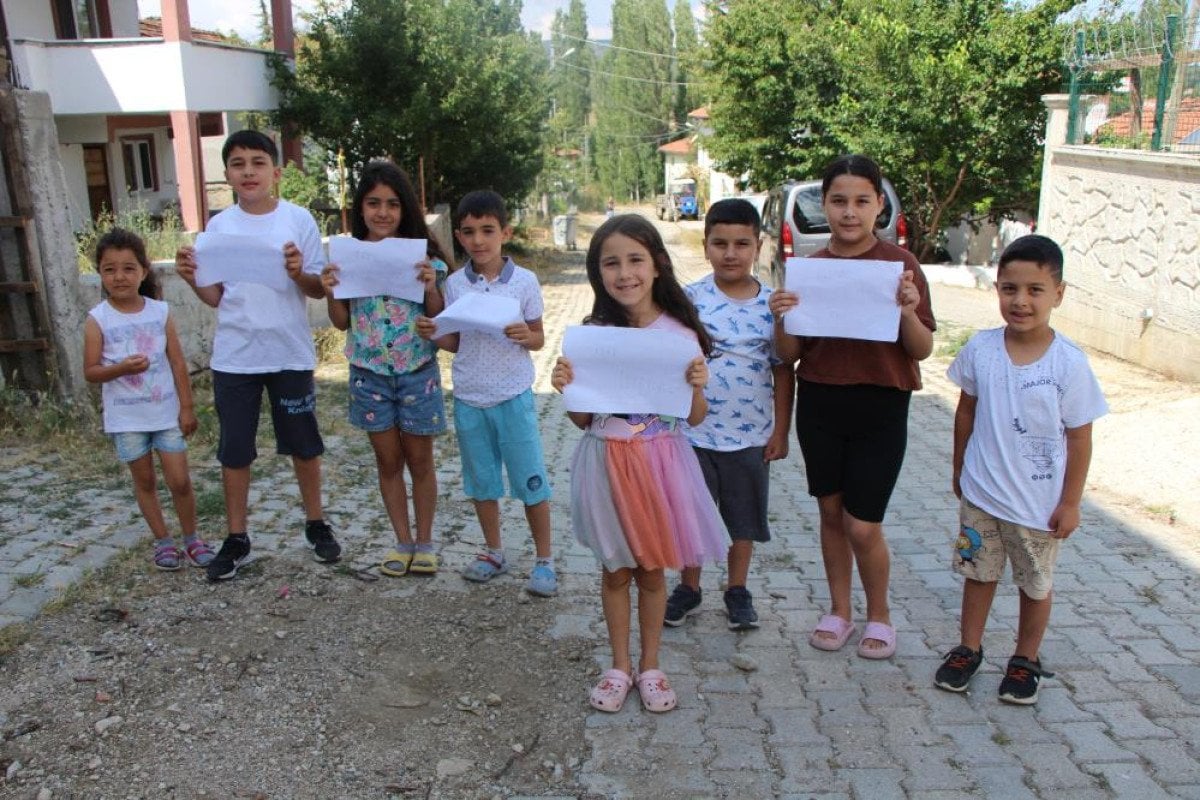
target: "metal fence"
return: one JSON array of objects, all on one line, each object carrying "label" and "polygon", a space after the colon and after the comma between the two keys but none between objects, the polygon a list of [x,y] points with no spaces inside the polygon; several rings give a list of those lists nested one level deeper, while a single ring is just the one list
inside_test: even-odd
[{"label": "metal fence", "polygon": [[1179,13],[1158,13],[1144,10],[1135,15],[1072,22],[1063,63],[1068,67],[1070,103],[1068,142],[1118,148],[1188,153],[1200,157],[1200,32],[1196,29],[1200,0],[1191,0],[1191,10],[1179,8]]}]

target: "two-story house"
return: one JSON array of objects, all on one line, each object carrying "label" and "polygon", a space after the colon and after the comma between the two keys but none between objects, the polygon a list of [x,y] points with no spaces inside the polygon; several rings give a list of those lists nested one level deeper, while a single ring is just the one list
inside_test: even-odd
[{"label": "two-story house", "polygon": [[[201,230],[207,217],[205,185],[205,137],[210,138],[209,147],[226,135],[231,112],[270,110],[278,100],[269,82],[268,51],[230,44],[219,37],[191,30],[187,0],[162,0],[162,20],[140,20],[136,0],[0,0],[0,34],[8,44],[12,85],[49,94],[59,141],[59,151],[68,183],[72,222],[78,228],[105,208],[117,211],[141,207],[155,214],[176,203],[186,229]],[[270,0],[274,50],[291,55],[293,44],[291,0]],[[285,142],[285,158],[299,161],[299,143]],[[209,179],[220,180],[220,162],[209,157]]]}]

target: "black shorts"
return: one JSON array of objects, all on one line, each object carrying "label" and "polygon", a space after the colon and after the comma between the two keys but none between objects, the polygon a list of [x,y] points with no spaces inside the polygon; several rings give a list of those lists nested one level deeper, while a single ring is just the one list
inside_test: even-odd
[{"label": "black shorts", "polygon": [[809,494],[819,498],[842,492],[844,510],[859,520],[875,523],[882,522],[905,456],[910,391],[872,385],[837,385],[819,384],[801,380],[798,384],[795,407],[797,436],[806,467]]},{"label": "black shorts", "polygon": [[217,412],[220,430],[217,458],[223,466],[236,469],[249,466],[257,457],[256,438],[264,387],[268,395],[278,454],[307,459],[321,455],[324,451],[315,413],[315,384],[312,371],[288,371],[246,374],[222,372],[213,370],[214,404]]},{"label": "black shorts", "polygon": [[734,451],[718,451],[693,447],[706,482],[732,540],[770,541],[768,519],[769,465],[764,459],[764,447],[752,447]]}]

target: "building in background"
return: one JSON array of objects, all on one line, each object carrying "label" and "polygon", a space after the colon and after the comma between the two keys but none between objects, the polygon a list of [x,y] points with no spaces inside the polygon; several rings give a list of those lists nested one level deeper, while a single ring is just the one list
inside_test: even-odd
[{"label": "building in background", "polygon": [[[0,0],[0,34],[6,38],[11,56],[10,79],[14,86],[49,94],[68,186],[71,221],[78,230],[106,209],[116,212],[143,209],[157,215],[174,206],[188,230],[201,230],[207,218],[206,179],[222,180],[219,146],[240,112],[272,110],[278,101],[269,81],[268,50],[231,43],[219,35],[190,28],[187,0],[162,0],[162,19],[139,19],[136,0]],[[293,46],[291,0],[270,0],[274,50],[291,55]],[[299,161],[299,143],[285,143],[286,159]]]}]

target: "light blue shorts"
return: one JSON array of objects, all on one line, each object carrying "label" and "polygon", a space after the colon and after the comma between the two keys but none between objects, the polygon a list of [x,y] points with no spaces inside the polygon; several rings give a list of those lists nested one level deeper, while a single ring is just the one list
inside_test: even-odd
[{"label": "light blue shorts", "polygon": [[495,500],[504,496],[502,470],[508,474],[509,495],[531,506],[550,499],[551,493],[537,424],[532,391],[527,390],[521,394],[496,406],[479,408],[454,399],[454,420],[459,445],[465,494],[473,500]]},{"label": "light blue shorts", "polygon": [[138,460],[153,450],[168,453],[187,452],[186,440],[178,426],[168,429],[150,432],[123,432],[109,434],[113,442],[118,459],[123,463],[129,463]]},{"label": "light blue shorts", "polygon": [[443,433],[446,429],[445,409],[437,361],[432,360],[414,372],[400,375],[385,375],[351,364],[349,376],[349,420],[352,425],[367,432],[380,432],[396,427],[403,433],[418,435],[433,435]]}]

